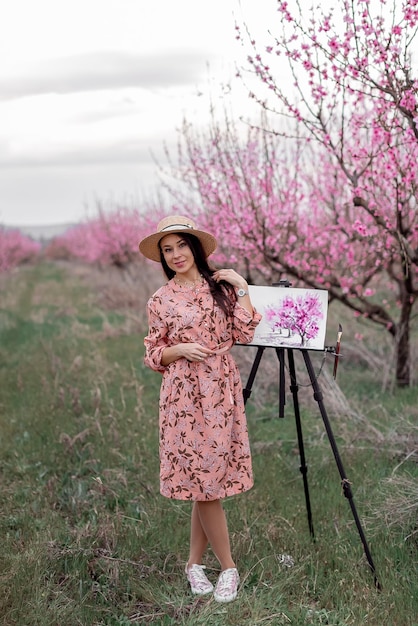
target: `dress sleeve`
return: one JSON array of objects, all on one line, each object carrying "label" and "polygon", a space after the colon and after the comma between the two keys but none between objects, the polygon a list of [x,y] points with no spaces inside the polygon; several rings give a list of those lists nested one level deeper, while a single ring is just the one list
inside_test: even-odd
[{"label": "dress sleeve", "polygon": [[148,334],[144,339],[145,351],[144,361],[145,365],[154,370],[161,372],[165,371],[166,367],[161,364],[162,352],[168,346],[167,335],[168,329],[161,311],[161,302],[158,298],[152,297],[147,304],[148,326],[149,327]]},{"label": "dress sleeve", "polygon": [[262,318],[262,316],[253,308],[253,316],[243,307],[237,302],[234,309],[233,326],[233,336],[234,342],[244,343],[243,344],[251,342],[254,336],[255,330]]}]

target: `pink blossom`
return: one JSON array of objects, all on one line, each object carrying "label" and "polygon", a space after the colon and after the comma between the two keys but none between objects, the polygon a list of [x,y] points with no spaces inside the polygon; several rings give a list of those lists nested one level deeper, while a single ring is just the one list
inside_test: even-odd
[{"label": "pink blossom", "polygon": [[417,108],[417,102],[415,92],[412,90],[407,90],[409,91],[404,92],[399,105],[411,111],[415,111]]}]

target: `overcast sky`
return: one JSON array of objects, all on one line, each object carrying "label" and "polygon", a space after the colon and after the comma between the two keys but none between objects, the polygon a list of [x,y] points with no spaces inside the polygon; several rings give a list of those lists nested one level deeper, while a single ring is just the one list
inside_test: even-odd
[{"label": "overcast sky", "polygon": [[[234,25],[236,16],[244,14],[249,23],[264,17],[274,4],[271,0],[134,0],[3,0],[0,30],[0,225],[37,225],[75,222],[94,212],[97,200],[108,205],[113,202],[139,204],[144,195],[149,195],[157,184],[156,168],[151,155],[152,151],[160,158],[164,141],[173,142],[183,116],[195,123],[204,123],[209,116],[209,96],[221,98],[221,86],[234,78],[234,66],[245,54],[235,40]],[[244,90],[235,83],[232,106],[237,115],[246,114],[252,106]]]}]

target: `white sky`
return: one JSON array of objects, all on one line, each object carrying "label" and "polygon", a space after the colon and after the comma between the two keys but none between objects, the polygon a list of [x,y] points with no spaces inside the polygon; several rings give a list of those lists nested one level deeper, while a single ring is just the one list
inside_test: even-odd
[{"label": "white sky", "polygon": [[[120,202],[138,206],[144,195],[150,196],[157,183],[156,167],[151,155],[152,150],[164,164],[162,149],[164,141],[174,142],[183,116],[193,123],[204,123],[209,117],[209,96],[220,98],[220,85],[234,79],[234,63],[245,55],[235,40],[234,14],[246,16],[246,21],[255,28],[258,21],[266,23],[266,16],[275,4],[270,0],[70,0],[1,0],[0,51],[0,225],[43,225],[78,221],[95,212],[97,199],[106,204]],[[253,105],[242,86],[235,81],[230,102],[236,115],[247,113]]]}]

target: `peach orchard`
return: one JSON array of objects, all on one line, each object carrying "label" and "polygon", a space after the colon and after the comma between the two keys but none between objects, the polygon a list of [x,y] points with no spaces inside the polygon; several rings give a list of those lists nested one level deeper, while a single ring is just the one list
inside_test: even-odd
[{"label": "peach orchard", "polygon": [[[243,124],[224,112],[220,120],[214,111],[206,130],[197,129],[187,119],[179,131],[175,157],[167,150],[167,163],[162,169],[162,183],[169,195],[168,207],[158,203],[132,212],[119,207],[81,224],[53,243],[51,249],[95,263],[112,263],[122,267],[138,259],[137,241],[152,231],[164,212],[195,215],[200,226],[210,229],[221,242],[214,261],[230,264],[245,272],[249,281],[270,284],[285,276],[294,285],[328,290],[330,299],[339,301],[354,313],[384,328],[393,339],[396,352],[396,383],[407,387],[411,381],[410,334],[418,290],[418,221],[417,202],[418,180],[418,81],[412,53],[418,21],[418,0],[335,0],[331,9],[296,1],[270,0],[277,10],[275,22],[266,23],[265,38],[259,41],[252,37],[250,24],[236,24],[236,40],[250,49],[246,65],[238,70],[244,84],[250,85],[249,94],[260,106],[260,124]],[[278,81],[278,64],[288,64],[290,81]]]}]

